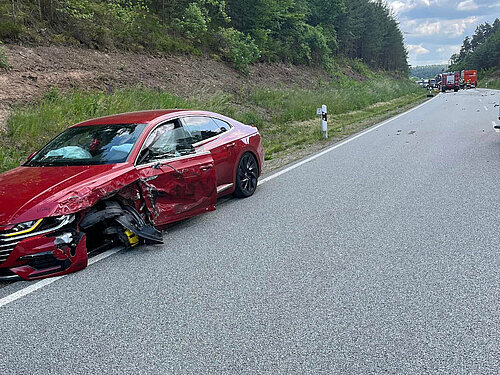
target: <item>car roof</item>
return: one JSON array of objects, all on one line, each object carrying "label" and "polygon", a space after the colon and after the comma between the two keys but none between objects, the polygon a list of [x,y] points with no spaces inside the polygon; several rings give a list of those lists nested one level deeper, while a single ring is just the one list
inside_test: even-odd
[{"label": "car roof", "polygon": [[146,124],[160,117],[165,115],[179,113],[187,111],[182,109],[173,109],[168,110],[154,110],[134,112],[125,113],[107,116],[89,120],[73,125],[74,126],[105,125],[110,124]]}]

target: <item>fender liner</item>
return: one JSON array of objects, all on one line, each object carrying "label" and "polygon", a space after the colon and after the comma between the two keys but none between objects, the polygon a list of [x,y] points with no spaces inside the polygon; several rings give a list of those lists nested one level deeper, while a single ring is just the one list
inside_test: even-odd
[{"label": "fender liner", "polygon": [[146,223],[133,207],[128,206],[122,207],[117,201],[104,201],[105,207],[104,209],[93,209],[88,213],[86,215],[80,223],[80,227],[84,230],[89,228],[100,222],[108,219],[112,219],[127,229],[141,237],[155,243],[163,243],[163,234],[151,225]]}]

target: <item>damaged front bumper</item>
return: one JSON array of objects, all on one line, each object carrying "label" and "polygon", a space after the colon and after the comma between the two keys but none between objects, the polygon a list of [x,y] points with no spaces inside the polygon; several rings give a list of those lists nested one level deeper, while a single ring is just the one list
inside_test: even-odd
[{"label": "damaged front bumper", "polygon": [[45,218],[35,229],[16,232],[14,225],[9,228],[0,228],[0,280],[13,280],[18,279],[33,280],[50,276],[57,276],[77,271],[87,266],[86,236],[77,230],[76,215],[67,215],[57,218]]}]

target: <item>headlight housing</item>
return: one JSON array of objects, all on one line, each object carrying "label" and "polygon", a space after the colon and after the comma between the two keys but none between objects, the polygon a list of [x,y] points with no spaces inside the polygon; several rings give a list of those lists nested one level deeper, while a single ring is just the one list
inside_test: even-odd
[{"label": "headlight housing", "polygon": [[29,221],[17,224],[7,233],[1,236],[7,238],[12,237],[16,237],[20,236],[21,238],[48,233],[60,229],[73,222],[75,218],[75,214],[73,214],[56,217],[49,217],[41,219]]},{"label": "headlight housing", "polygon": [[16,225],[11,229],[11,233],[4,235],[7,237],[19,235],[31,232],[35,230],[40,225],[43,220],[44,219],[40,219],[38,220],[34,220],[21,223],[20,223]]}]

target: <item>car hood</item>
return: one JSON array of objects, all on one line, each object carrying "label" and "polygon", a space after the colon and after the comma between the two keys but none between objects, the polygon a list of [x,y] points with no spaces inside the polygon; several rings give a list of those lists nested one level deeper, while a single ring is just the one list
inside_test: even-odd
[{"label": "car hood", "polygon": [[50,167],[19,167],[0,175],[0,227],[50,216],[57,216],[76,212],[89,207],[103,197],[127,185],[137,179],[137,173],[134,167],[126,164],[114,164],[110,165],[80,166]]}]

